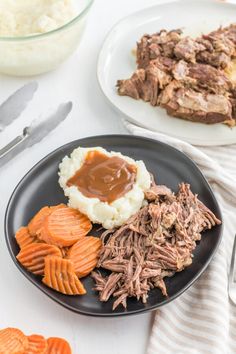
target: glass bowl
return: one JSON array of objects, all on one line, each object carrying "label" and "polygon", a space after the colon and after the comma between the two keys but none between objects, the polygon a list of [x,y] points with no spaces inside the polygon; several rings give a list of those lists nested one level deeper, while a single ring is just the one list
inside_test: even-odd
[{"label": "glass bowl", "polygon": [[0,37],[0,53],[3,53],[0,57],[0,73],[18,76],[29,76],[41,74],[53,70],[73,53],[76,49],[82,37],[84,31],[88,13],[91,6],[94,0],[74,0],[74,3],[77,14],[71,21],[60,27],[49,32],[34,35],[18,37]]}]

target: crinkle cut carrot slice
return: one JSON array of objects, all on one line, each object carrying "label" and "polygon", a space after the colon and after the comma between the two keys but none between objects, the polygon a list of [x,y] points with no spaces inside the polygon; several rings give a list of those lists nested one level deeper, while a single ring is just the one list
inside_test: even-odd
[{"label": "crinkle cut carrot slice", "polygon": [[69,259],[73,262],[76,274],[79,278],[87,275],[97,266],[98,257],[102,244],[101,239],[91,236],[87,236],[82,238],[78,241],[69,249],[67,257]]},{"label": "crinkle cut carrot slice", "polygon": [[39,231],[40,230],[45,219],[50,213],[50,209],[48,206],[44,206],[46,207],[41,208],[35,215],[31,220],[28,225],[28,227],[29,231],[32,236],[36,236]]},{"label": "crinkle cut carrot slice", "polygon": [[82,295],[86,293],[86,291],[82,284],[75,274],[73,265],[71,261],[66,259],[61,258],[54,256],[48,256],[45,260],[45,266],[43,282],[46,285],[61,293],[69,295]]},{"label": "crinkle cut carrot slice", "polygon": [[28,227],[21,227],[16,233],[15,238],[16,236],[16,240],[20,248],[22,248],[32,243],[37,242],[37,241],[36,237],[31,236],[29,232]]},{"label": "crinkle cut carrot slice", "polygon": [[19,253],[16,257],[21,264],[31,272],[38,275],[44,275],[45,257],[52,255],[59,257],[61,257],[61,252],[59,248],[53,245],[49,245],[45,243],[33,243],[29,245],[28,245],[21,249]]},{"label": "crinkle cut carrot slice", "polygon": [[24,354],[28,347],[28,339],[23,333],[23,332],[18,329],[14,328],[5,328],[7,329],[0,330],[0,354]]},{"label": "crinkle cut carrot slice", "polygon": [[29,342],[28,349],[23,353],[26,354],[46,354],[48,346],[47,341],[43,336],[34,334],[27,337]]},{"label": "crinkle cut carrot slice", "polygon": [[50,206],[46,206],[40,209],[31,220],[28,225],[29,231],[32,236],[36,236],[39,232],[44,222],[46,217],[50,215],[54,210],[61,208],[68,207],[64,204],[59,204],[59,205],[48,207]]},{"label": "crinkle cut carrot slice", "polygon": [[47,243],[56,245],[60,247],[64,247],[73,245],[77,241],[82,237],[86,236],[86,234],[92,229],[92,225],[88,217],[81,213],[79,211],[69,207],[54,210],[46,219],[43,226],[41,231],[39,237]]},{"label": "crinkle cut carrot slice", "polygon": [[61,250],[63,259],[64,258],[66,258],[69,250],[71,248],[69,247],[62,247]]},{"label": "crinkle cut carrot slice", "polygon": [[69,344],[65,339],[61,338],[53,337],[51,337],[47,339],[48,347],[47,354],[71,354],[72,352],[71,348]]}]

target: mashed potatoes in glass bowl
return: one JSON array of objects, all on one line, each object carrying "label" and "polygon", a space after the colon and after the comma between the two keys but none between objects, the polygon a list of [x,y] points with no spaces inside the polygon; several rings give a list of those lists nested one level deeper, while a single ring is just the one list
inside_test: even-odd
[{"label": "mashed potatoes in glass bowl", "polygon": [[[136,161],[129,157],[123,155],[117,152],[109,152],[100,147],[85,148],[79,147],[73,151],[69,158],[66,155],[59,166],[59,184],[63,189],[65,195],[69,198],[68,205],[79,210],[86,215],[87,215],[92,222],[102,224],[103,227],[107,229],[120,226],[131,216],[137,212],[142,206],[144,202],[144,192],[150,187],[151,181],[150,175],[142,161]],[[110,158],[114,157],[119,158],[119,162],[123,160],[126,165],[135,171],[135,177],[128,191],[111,202],[103,201],[101,197],[89,197],[80,191],[82,190],[75,185],[67,183],[84,166],[89,152],[97,152]],[[109,184],[112,178],[108,175],[109,171],[106,176],[102,173],[105,166],[101,164],[95,167],[91,175],[87,174],[91,181],[94,179],[94,171],[99,171],[102,179],[106,178],[107,184]],[[92,186],[91,190],[99,193],[97,187],[101,181],[97,180],[97,185]],[[114,169],[115,164],[109,166],[108,171]],[[117,173],[117,185],[119,182],[120,172]],[[84,182],[83,177],[81,182]],[[121,169],[121,174],[123,173]]]},{"label": "mashed potatoes in glass bowl", "polygon": [[5,54],[0,56],[0,72],[11,75],[20,76],[26,76],[40,74],[54,69],[61,63],[77,48],[84,30],[87,14],[93,0],[0,0],[0,51]]}]

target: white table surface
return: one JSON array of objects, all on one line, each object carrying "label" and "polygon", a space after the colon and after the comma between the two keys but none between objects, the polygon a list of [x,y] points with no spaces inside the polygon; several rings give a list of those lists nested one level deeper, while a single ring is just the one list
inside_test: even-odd
[{"label": "white table surface", "polygon": [[[121,124],[119,115],[109,106],[98,85],[96,77],[96,64],[100,47],[109,29],[121,18],[146,6],[150,6],[158,2],[155,0],[122,0],[116,1],[96,0],[90,14],[85,34],[78,50],[71,58],[56,71],[36,78],[39,83],[39,88],[33,100],[18,120],[0,136],[0,147],[21,132],[22,128],[34,118],[51,110],[63,101],[72,100],[74,105],[73,110],[67,120],[39,144],[23,152],[0,170],[0,225],[1,229],[0,246],[0,301],[0,327],[16,326],[20,328],[27,333],[40,333],[46,336],[62,336],[69,340],[72,346],[74,354],[141,354],[145,353],[153,315],[149,313],[137,316],[108,319],[103,319],[81,316],[63,308],[48,298],[33,285],[20,273],[11,260],[6,247],[4,236],[4,214],[8,200],[15,186],[28,170],[44,156],[58,147],[70,141],[87,136],[104,134],[121,133],[126,133]],[[31,79],[0,76],[0,103],[11,93]]]}]

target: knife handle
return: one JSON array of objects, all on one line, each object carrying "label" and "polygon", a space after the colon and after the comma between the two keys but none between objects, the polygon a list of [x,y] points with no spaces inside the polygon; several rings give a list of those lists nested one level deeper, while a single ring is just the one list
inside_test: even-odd
[{"label": "knife handle", "polygon": [[17,147],[24,141],[27,139],[28,135],[28,128],[23,129],[23,133],[15,138],[0,150],[0,166],[7,162],[14,156],[14,152]]}]

